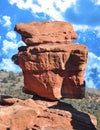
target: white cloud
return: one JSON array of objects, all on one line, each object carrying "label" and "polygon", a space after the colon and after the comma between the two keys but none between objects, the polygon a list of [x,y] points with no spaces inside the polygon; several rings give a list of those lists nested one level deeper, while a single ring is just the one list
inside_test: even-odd
[{"label": "white cloud", "polygon": [[7,54],[7,56],[9,51],[9,55],[13,53],[11,52],[15,50],[15,52],[19,49],[17,48],[23,45],[25,46],[25,43],[22,41],[20,40],[19,42],[18,39],[17,35],[14,31],[10,30],[12,31],[7,32],[5,36],[6,36],[6,40],[5,38],[2,42],[3,44],[2,49],[3,53]]},{"label": "white cloud", "polygon": [[89,52],[88,65],[88,69],[94,68],[98,68],[97,69],[100,73],[100,57],[95,55],[94,53],[90,52]]},{"label": "white cloud", "polygon": [[12,41],[4,40],[3,43],[3,48],[2,46],[3,53],[8,54],[8,51],[10,55],[11,51],[15,50],[16,53],[16,49],[17,50],[19,46],[25,45],[24,42],[21,41],[17,42],[15,41],[17,40]]},{"label": "white cloud", "polygon": [[1,35],[0,37],[0,42],[1,40]]},{"label": "white cloud", "polygon": [[27,1],[21,0],[9,0],[9,2],[11,5],[16,4],[16,6],[20,9],[27,9],[31,10],[32,13],[36,15],[38,15],[35,13],[43,13],[50,16],[52,20],[64,20],[63,15],[62,17],[62,13],[68,9],[70,7],[76,4],[77,0],[67,0],[69,1],[65,0],[35,0],[37,1],[31,0],[25,0]]},{"label": "white cloud", "polygon": [[93,29],[89,26],[87,25],[81,25],[77,24],[79,25],[73,24],[74,30],[76,31],[80,31],[84,32],[88,30],[89,30]]},{"label": "white cloud", "polygon": [[88,87],[96,88],[97,86],[96,85],[100,82],[98,81],[97,80],[95,84],[94,81],[93,77],[91,77],[92,72],[93,74],[92,69],[96,69],[98,73],[98,75],[95,75],[94,79],[96,77],[100,77],[100,57],[95,55],[94,53],[90,52],[89,51],[88,62],[88,63],[85,75],[86,83],[87,87]]},{"label": "white cloud", "polygon": [[14,49],[18,48],[18,44],[17,44],[12,41],[10,41],[4,40],[3,43],[3,47],[2,48],[3,52],[7,54],[8,52],[8,50],[13,49]]},{"label": "white cloud", "polygon": [[[81,31],[83,33],[87,31],[91,31],[93,33],[98,37],[96,38],[100,38],[100,26],[93,27],[91,26],[85,25],[81,25],[77,24],[79,25],[73,24],[73,27],[75,31]],[[84,40],[86,37],[85,35]]]},{"label": "white cloud", "polygon": [[100,26],[97,26],[93,29],[98,32],[96,34],[98,38],[100,38]]},{"label": "white cloud", "polygon": [[86,81],[86,87],[89,88],[96,88],[96,86],[91,78],[90,79]]},{"label": "white cloud", "polygon": [[10,31],[6,34],[6,38],[12,40],[16,40],[16,33],[14,31]]},{"label": "white cloud", "polygon": [[65,0],[55,0],[56,7],[60,9],[61,12],[65,12],[66,10],[67,9],[76,4],[77,0],[67,0],[69,1]]},{"label": "white cloud", "polygon": [[[100,0],[95,0],[95,6],[96,5],[100,5]],[[92,1],[94,2],[93,0]]]},{"label": "white cloud", "polygon": [[10,27],[11,23],[11,17],[9,16],[2,16],[1,20],[0,18],[0,24],[1,22],[2,26],[6,27]]},{"label": "white cloud", "polygon": [[97,37],[100,38],[100,30],[97,34]]},{"label": "white cloud", "polygon": [[4,70],[17,72],[21,70],[20,68],[11,61],[11,59],[3,58],[2,61],[2,63],[0,63],[0,69],[4,69]]},{"label": "white cloud", "polygon": [[9,1],[11,5],[16,4],[18,8],[23,9],[27,9],[31,8],[31,6],[33,2],[33,0],[25,0],[27,1],[21,0],[9,0]]}]

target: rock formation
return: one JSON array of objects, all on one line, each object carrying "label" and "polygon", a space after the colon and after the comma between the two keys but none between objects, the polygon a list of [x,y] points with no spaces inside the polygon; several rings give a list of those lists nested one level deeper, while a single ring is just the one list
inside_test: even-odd
[{"label": "rock formation", "polygon": [[87,62],[88,48],[84,45],[76,43],[74,45],[73,40],[77,38],[77,34],[75,33],[71,24],[66,22],[58,21],[54,21],[52,22],[39,22],[21,23],[16,25],[15,27],[15,31],[17,31],[22,36],[22,40],[26,43],[26,46],[19,47],[19,51],[16,61],[14,58],[15,58],[13,55],[13,60],[14,59],[16,64],[17,64],[22,68],[24,76],[24,86],[23,91],[34,95],[39,95],[39,96],[54,100],[58,100],[61,98],[83,98],[85,93],[85,87],[84,74]]},{"label": "rock formation", "polygon": [[25,24],[21,23],[16,25],[15,30],[22,35],[22,39],[27,45],[19,48],[18,55],[14,55],[12,58],[16,64],[17,64],[22,68],[24,77],[24,86],[23,91],[34,95],[32,99],[23,100],[9,97],[5,96],[1,96],[0,101],[0,130],[96,130],[97,122],[95,116],[85,113],[79,111],[72,107],[73,106],[58,99],[66,97],[67,98],[83,98],[85,93],[85,89],[84,72],[86,67],[88,50],[87,47],[81,44],[74,44],[73,39],[77,38],[77,34],[73,30],[72,25],[69,23],[56,21],[54,22],[33,22]]},{"label": "rock formation", "polygon": [[10,98],[3,96],[2,95],[0,102],[0,130],[96,130],[97,121],[96,120],[95,116],[85,113],[79,111],[74,108],[69,104],[63,102],[57,101],[52,101],[54,102],[44,100],[34,99],[21,100],[16,98]]}]

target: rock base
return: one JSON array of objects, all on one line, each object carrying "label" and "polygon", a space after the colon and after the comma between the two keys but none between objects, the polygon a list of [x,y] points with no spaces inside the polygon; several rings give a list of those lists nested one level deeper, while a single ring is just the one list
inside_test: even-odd
[{"label": "rock base", "polygon": [[72,105],[63,102],[57,101],[52,101],[40,99],[35,97],[34,99],[22,100],[15,98],[8,98],[2,97],[0,103],[0,130],[96,130],[97,121],[96,120],[95,116],[76,110]]}]

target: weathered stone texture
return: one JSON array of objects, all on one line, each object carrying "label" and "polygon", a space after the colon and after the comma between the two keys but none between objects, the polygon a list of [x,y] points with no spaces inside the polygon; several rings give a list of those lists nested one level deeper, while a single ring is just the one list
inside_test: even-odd
[{"label": "weathered stone texture", "polygon": [[[62,102],[56,101],[52,102],[44,100],[40,100],[35,98],[34,100],[32,99],[22,100],[15,98],[4,98],[3,96],[1,101],[0,99],[0,130],[96,130],[97,121],[95,116],[85,113],[79,111],[74,108],[69,104]],[[4,105],[1,105],[2,104]]]},{"label": "weathered stone texture", "polygon": [[77,38],[77,34],[75,33],[71,24],[66,22],[56,21],[52,22],[33,22],[25,24],[24,23],[18,24],[16,25],[15,30],[19,33],[21,34],[23,40],[26,44],[27,46],[20,47],[16,63],[22,68],[24,76],[24,85],[23,91],[28,92],[26,93],[36,94],[42,97],[43,97],[54,100],[66,97],[67,98],[83,98],[85,93],[85,87],[84,74],[87,62],[88,49],[85,45],[79,44],[75,44],[73,43],[73,39]]},{"label": "weathered stone texture", "polygon": [[62,43],[63,40],[65,43],[66,39],[67,41],[72,39],[76,39],[77,38],[77,34],[75,33],[71,24],[72,23],[63,22],[55,21],[53,22],[31,22],[27,24],[21,23],[16,25],[15,30],[22,35],[22,40],[28,45],[34,45],[42,43],[44,44],[45,43]]}]

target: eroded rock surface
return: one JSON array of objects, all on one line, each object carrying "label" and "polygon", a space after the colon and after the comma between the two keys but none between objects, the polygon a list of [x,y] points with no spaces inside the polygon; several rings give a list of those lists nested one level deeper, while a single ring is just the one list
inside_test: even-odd
[{"label": "eroded rock surface", "polygon": [[63,102],[57,101],[49,102],[51,101],[44,100],[40,100],[35,98],[34,100],[32,99],[22,100],[15,98],[8,98],[2,97],[2,98],[0,101],[0,130],[96,130],[97,121],[96,120],[95,116],[85,113],[79,111],[74,108],[69,104]]},{"label": "eroded rock surface", "polygon": [[28,46],[31,45],[31,46],[34,45],[42,43],[40,44],[48,43],[46,44],[51,43],[60,43],[71,40],[71,39],[75,39],[77,38],[77,34],[75,33],[71,24],[72,23],[63,22],[55,21],[53,22],[31,22],[27,24],[23,23],[17,24],[15,28],[16,31],[22,35],[22,39]]},{"label": "eroded rock surface", "polygon": [[84,74],[87,62],[88,49],[85,45],[79,44],[74,44],[72,40],[77,38],[77,34],[75,33],[71,24],[66,22],[56,21],[52,22],[32,22],[24,24],[24,23],[17,24],[15,28],[16,31],[21,34],[22,38],[22,39],[26,44],[26,46],[19,47],[19,51],[17,59],[15,63],[19,65],[22,68],[24,76],[24,86],[23,91],[27,93],[40,95],[39,96],[54,100],[62,98],[83,98],[85,94],[85,85]]}]

